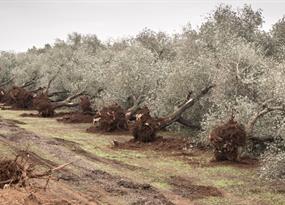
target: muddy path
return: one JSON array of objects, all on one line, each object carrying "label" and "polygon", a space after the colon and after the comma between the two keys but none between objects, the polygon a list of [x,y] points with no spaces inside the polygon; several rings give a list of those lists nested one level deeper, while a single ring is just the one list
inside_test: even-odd
[{"label": "muddy path", "polygon": [[[211,163],[211,153],[204,150],[199,150],[192,148],[188,141],[168,133],[160,133],[164,137],[152,144],[137,144],[130,141],[131,137],[127,134],[101,134],[87,133],[86,129],[91,125],[87,124],[68,124],[60,123],[55,119],[48,119],[28,117],[21,117],[22,111],[0,110],[0,144],[1,156],[10,157],[19,152],[27,151],[32,161],[37,164],[43,169],[50,168],[69,162],[73,163],[56,173],[49,185],[48,190],[44,192],[39,188],[46,181],[36,181],[34,187],[28,191],[18,190],[18,196],[23,200],[17,204],[24,204],[23,198],[35,204],[107,204],[114,205],[175,204],[182,205],[205,204],[281,204],[285,197],[273,190],[271,186],[262,184],[255,174],[258,168],[256,164],[245,164],[241,165],[233,164]],[[3,204],[1,196],[5,198],[8,205],[9,193],[3,189],[0,193],[0,204]],[[42,202],[35,202],[35,198],[39,198]],[[120,144],[114,147],[114,142]],[[284,184],[279,185],[283,190]],[[30,196],[32,192],[36,196]]]}]

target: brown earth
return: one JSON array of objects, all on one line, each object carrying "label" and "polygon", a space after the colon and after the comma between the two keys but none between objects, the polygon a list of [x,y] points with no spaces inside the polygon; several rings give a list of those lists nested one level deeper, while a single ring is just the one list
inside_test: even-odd
[{"label": "brown earth", "polygon": [[[73,173],[72,169],[61,170],[54,176],[58,179],[62,179],[61,183],[54,182],[49,185],[49,190],[51,191],[51,195],[48,193],[45,194],[47,198],[51,197],[53,193],[57,192],[57,189],[61,189],[65,188],[67,192],[71,193],[72,192],[74,196],[71,198],[67,193],[61,192],[61,198],[66,198],[63,203],[70,204],[100,204],[100,196],[97,194],[103,194],[108,198],[109,195],[118,197],[129,201],[125,204],[170,204],[174,204],[169,200],[155,188],[149,185],[133,182],[121,176],[117,176],[106,172],[103,172],[90,165],[91,161],[107,163],[124,168],[130,168],[115,161],[105,159],[100,157],[94,156],[83,150],[78,149],[74,149],[74,146],[57,139],[53,139],[47,140],[40,136],[28,132],[14,124],[0,119],[0,128],[8,131],[12,131],[12,133],[4,136],[0,134],[0,142],[4,143],[10,147],[16,153],[22,152],[17,148],[19,143],[37,142],[37,143],[41,148],[62,156],[62,160],[67,161],[73,161],[76,154],[83,154],[81,160],[73,164],[81,175]],[[29,152],[29,155],[33,156],[35,163],[45,167],[55,167],[59,165],[58,163],[48,161],[43,159],[39,156],[34,154],[33,152]],[[20,194],[19,199],[20,203],[25,203],[24,201],[29,199],[30,194],[23,194],[21,188],[19,192],[13,190],[12,192]],[[35,193],[34,195],[35,200],[41,201],[34,204],[43,204],[44,199],[41,199],[41,191],[39,194]],[[1,200],[7,195],[7,191],[0,191]],[[114,200],[105,204],[117,204]],[[37,187],[43,184],[35,181]],[[50,204],[62,203],[58,201]],[[84,200],[79,196],[84,196],[85,200]],[[33,189],[33,186],[29,188]]]},{"label": "brown earth", "polygon": [[209,136],[209,138],[215,150],[215,156],[216,160],[220,161],[227,160],[233,161],[237,161],[239,157],[238,148],[246,145],[246,133],[245,129],[243,125],[234,120],[234,116],[232,116],[227,122],[216,127],[212,130]]},{"label": "brown earth", "polygon": [[[74,112],[57,112],[55,113],[53,114],[55,115],[48,117],[51,118],[55,118],[62,117],[74,114]],[[30,117],[41,118],[42,116],[37,113],[23,113],[19,115],[22,117]]]},{"label": "brown earth", "polygon": [[172,186],[173,184],[173,191],[178,194],[184,197],[190,198],[191,199],[195,199],[213,196],[216,197],[221,197],[223,196],[221,191],[215,187],[209,186],[198,185],[194,185],[191,181],[185,178],[174,176],[172,176],[169,181]]},{"label": "brown earth", "polygon": [[139,110],[138,110],[135,116],[136,116],[135,122],[134,123],[131,127],[131,129],[130,129],[135,141],[144,142],[153,142],[156,140],[156,136],[157,130],[158,132],[157,125],[158,125],[156,119],[155,119],[150,115],[150,111],[146,106]]},{"label": "brown earth", "polygon": [[[248,160],[239,163],[226,161],[220,162],[211,162],[212,153],[207,150],[194,149],[190,140],[176,136],[168,132],[160,132],[165,137],[157,137],[153,143],[145,143],[130,141],[133,137],[125,133],[114,133],[110,134],[86,133],[87,124],[70,124],[58,123],[54,118],[40,118],[20,117],[21,111],[0,111],[0,138],[0,145],[1,155],[8,159],[13,159],[16,154],[23,153],[28,154],[30,159],[39,171],[51,169],[65,163],[72,162],[72,164],[52,174],[52,179],[49,183],[46,192],[43,188],[46,183],[46,179],[31,179],[29,185],[25,189],[14,185],[0,191],[0,204],[13,204],[17,205],[40,204],[62,205],[69,204],[75,205],[82,204],[91,205],[96,204],[119,205],[149,204],[158,205],[170,204],[185,205],[240,204],[244,205],[281,204],[285,200],[284,193],[284,183],[274,183],[270,184],[256,177],[256,171],[259,167],[258,163]],[[114,143],[119,145],[114,148]]]},{"label": "brown earth", "polygon": [[188,150],[192,145],[190,140],[185,138],[164,138],[161,136],[157,136],[153,142],[147,143],[141,142],[134,139],[124,142],[120,142],[114,141],[114,145],[113,148],[116,149],[121,149],[140,150],[151,150],[169,152],[169,151],[174,152],[174,151],[181,152]]},{"label": "brown earth", "polygon": [[93,124],[94,125],[87,129],[88,132],[92,132],[96,133],[97,132],[111,132],[123,130],[128,130],[127,122],[125,116],[125,110],[119,105],[115,103],[109,106],[104,107],[99,111],[96,114],[94,118]]},{"label": "brown earth", "polygon": [[93,121],[94,115],[92,114],[80,112],[72,112],[74,113],[70,113],[66,114],[60,118],[58,119],[57,120],[57,121],[65,123],[92,123]]}]

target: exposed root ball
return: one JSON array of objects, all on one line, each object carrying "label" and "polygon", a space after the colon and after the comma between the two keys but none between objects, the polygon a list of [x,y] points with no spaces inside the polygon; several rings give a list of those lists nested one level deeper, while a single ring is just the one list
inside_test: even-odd
[{"label": "exposed root ball", "polygon": [[84,113],[88,112],[92,112],[91,104],[90,100],[88,96],[81,96],[80,99],[80,104],[79,104],[81,109]]},{"label": "exposed root ball", "polygon": [[136,119],[134,124],[131,128],[132,135],[134,136],[135,141],[146,142],[151,142],[155,140],[157,129],[157,123],[155,119],[151,117],[149,109],[146,106],[138,111],[136,115]]},{"label": "exposed root ball", "polygon": [[126,130],[128,130],[128,128],[125,116],[125,111],[122,107],[117,104],[112,105],[104,108],[98,112],[97,112],[93,121],[93,126],[88,129],[87,130],[87,131],[92,132],[100,131],[107,132]]},{"label": "exposed root ball", "polygon": [[32,174],[33,168],[30,164],[24,162],[19,160],[18,156],[15,160],[4,160],[0,161],[0,188],[2,188],[6,185],[4,184],[18,184],[21,186],[25,186],[26,179]]},{"label": "exposed root ball", "polygon": [[27,109],[28,108],[32,108],[33,104],[33,97],[32,93],[31,93],[27,91],[23,88],[15,86],[14,86],[9,90],[8,95],[6,101],[6,103],[15,107],[16,108],[23,108]]},{"label": "exposed root ball", "polygon": [[33,103],[33,107],[38,111],[40,116],[43,117],[50,117],[54,116],[55,112],[51,102],[50,101],[47,95],[43,94],[40,94],[40,95],[34,98]]},{"label": "exposed root ball", "polygon": [[219,126],[218,126],[214,129],[212,131],[209,136],[209,138],[215,149],[215,157],[217,161],[225,160],[236,161],[238,158],[238,148],[246,145],[246,132],[243,125],[237,123],[232,117],[228,122]]}]

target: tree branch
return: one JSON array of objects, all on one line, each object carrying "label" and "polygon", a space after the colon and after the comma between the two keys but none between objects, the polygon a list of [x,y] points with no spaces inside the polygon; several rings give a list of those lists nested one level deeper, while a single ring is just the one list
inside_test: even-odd
[{"label": "tree branch", "polygon": [[12,78],[11,78],[8,80],[0,84],[0,87],[3,87],[7,85],[15,79],[14,77]]},{"label": "tree branch", "polygon": [[179,123],[189,128],[197,130],[201,130],[201,126],[199,125],[197,125],[193,124],[191,120],[183,118],[184,117],[180,117],[177,121]]},{"label": "tree branch", "polygon": [[[164,118],[163,122],[159,125],[159,129],[162,129],[172,124],[173,122],[178,121],[181,116],[186,110],[192,106],[198,101],[212,89],[216,85],[210,85],[203,89],[197,96],[193,98],[189,98],[185,103],[180,106],[177,110],[167,117]],[[189,94],[188,97],[190,97]]]},{"label": "tree branch", "polygon": [[75,107],[79,105],[79,103],[71,103],[71,101],[77,98],[85,93],[85,91],[80,91],[82,92],[78,92],[78,93],[71,96],[70,96],[63,101],[58,102],[54,102],[53,104],[53,108],[56,109],[63,107]]},{"label": "tree branch", "polygon": [[268,102],[272,101],[272,99],[270,99],[266,101],[262,104],[262,110],[258,112],[257,112],[251,117],[246,125],[246,129],[248,137],[249,138],[253,137],[252,136],[253,129],[255,124],[256,124],[257,120],[267,114],[274,111],[281,111],[285,112],[285,105],[269,107],[268,104]]},{"label": "tree branch", "polygon": [[127,112],[131,114],[131,115],[135,113],[138,109],[139,108],[141,103],[144,101],[145,97],[146,96],[140,96],[136,98],[135,96],[130,96],[132,99],[133,103],[132,107],[128,108]]}]

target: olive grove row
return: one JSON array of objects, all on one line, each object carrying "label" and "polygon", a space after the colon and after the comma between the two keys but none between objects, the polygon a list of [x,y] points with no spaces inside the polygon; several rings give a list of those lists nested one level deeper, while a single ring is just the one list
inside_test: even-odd
[{"label": "olive grove row", "polygon": [[[70,34],[66,40],[58,40],[52,45],[47,44],[44,48],[31,48],[26,52],[20,53],[2,52],[0,56],[0,84],[12,80],[14,84],[21,85],[32,80],[36,83],[31,85],[30,89],[46,86],[51,78],[57,75],[50,88],[51,91],[62,91],[73,94],[83,89],[90,95],[94,97],[94,105],[98,108],[110,103],[116,102],[127,108],[129,96],[144,96],[144,102],[156,116],[164,116],[174,110],[185,98],[190,91],[202,90],[206,86],[210,84],[216,85],[211,94],[201,100],[193,109],[186,112],[184,117],[203,127],[200,136],[203,136],[218,123],[226,119],[234,112],[236,119],[243,123],[248,121],[253,115],[265,107],[276,106],[285,106],[285,18],[280,19],[268,33],[262,30],[263,19],[261,10],[254,11],[249,5],[237,10],[223,5],[216,8],[198,29],[192,29],[190,25],[186,25],[180,33],[169,35],[163,32],[154,32],[146,28],[136,36],[116,41],[102,42],[94,35],[83,35],[76,33]],[[257,137],[280,136],[285,138],[285,123],[284,112],[278,111],[266,114],[257,120],[253,135]]]}]

